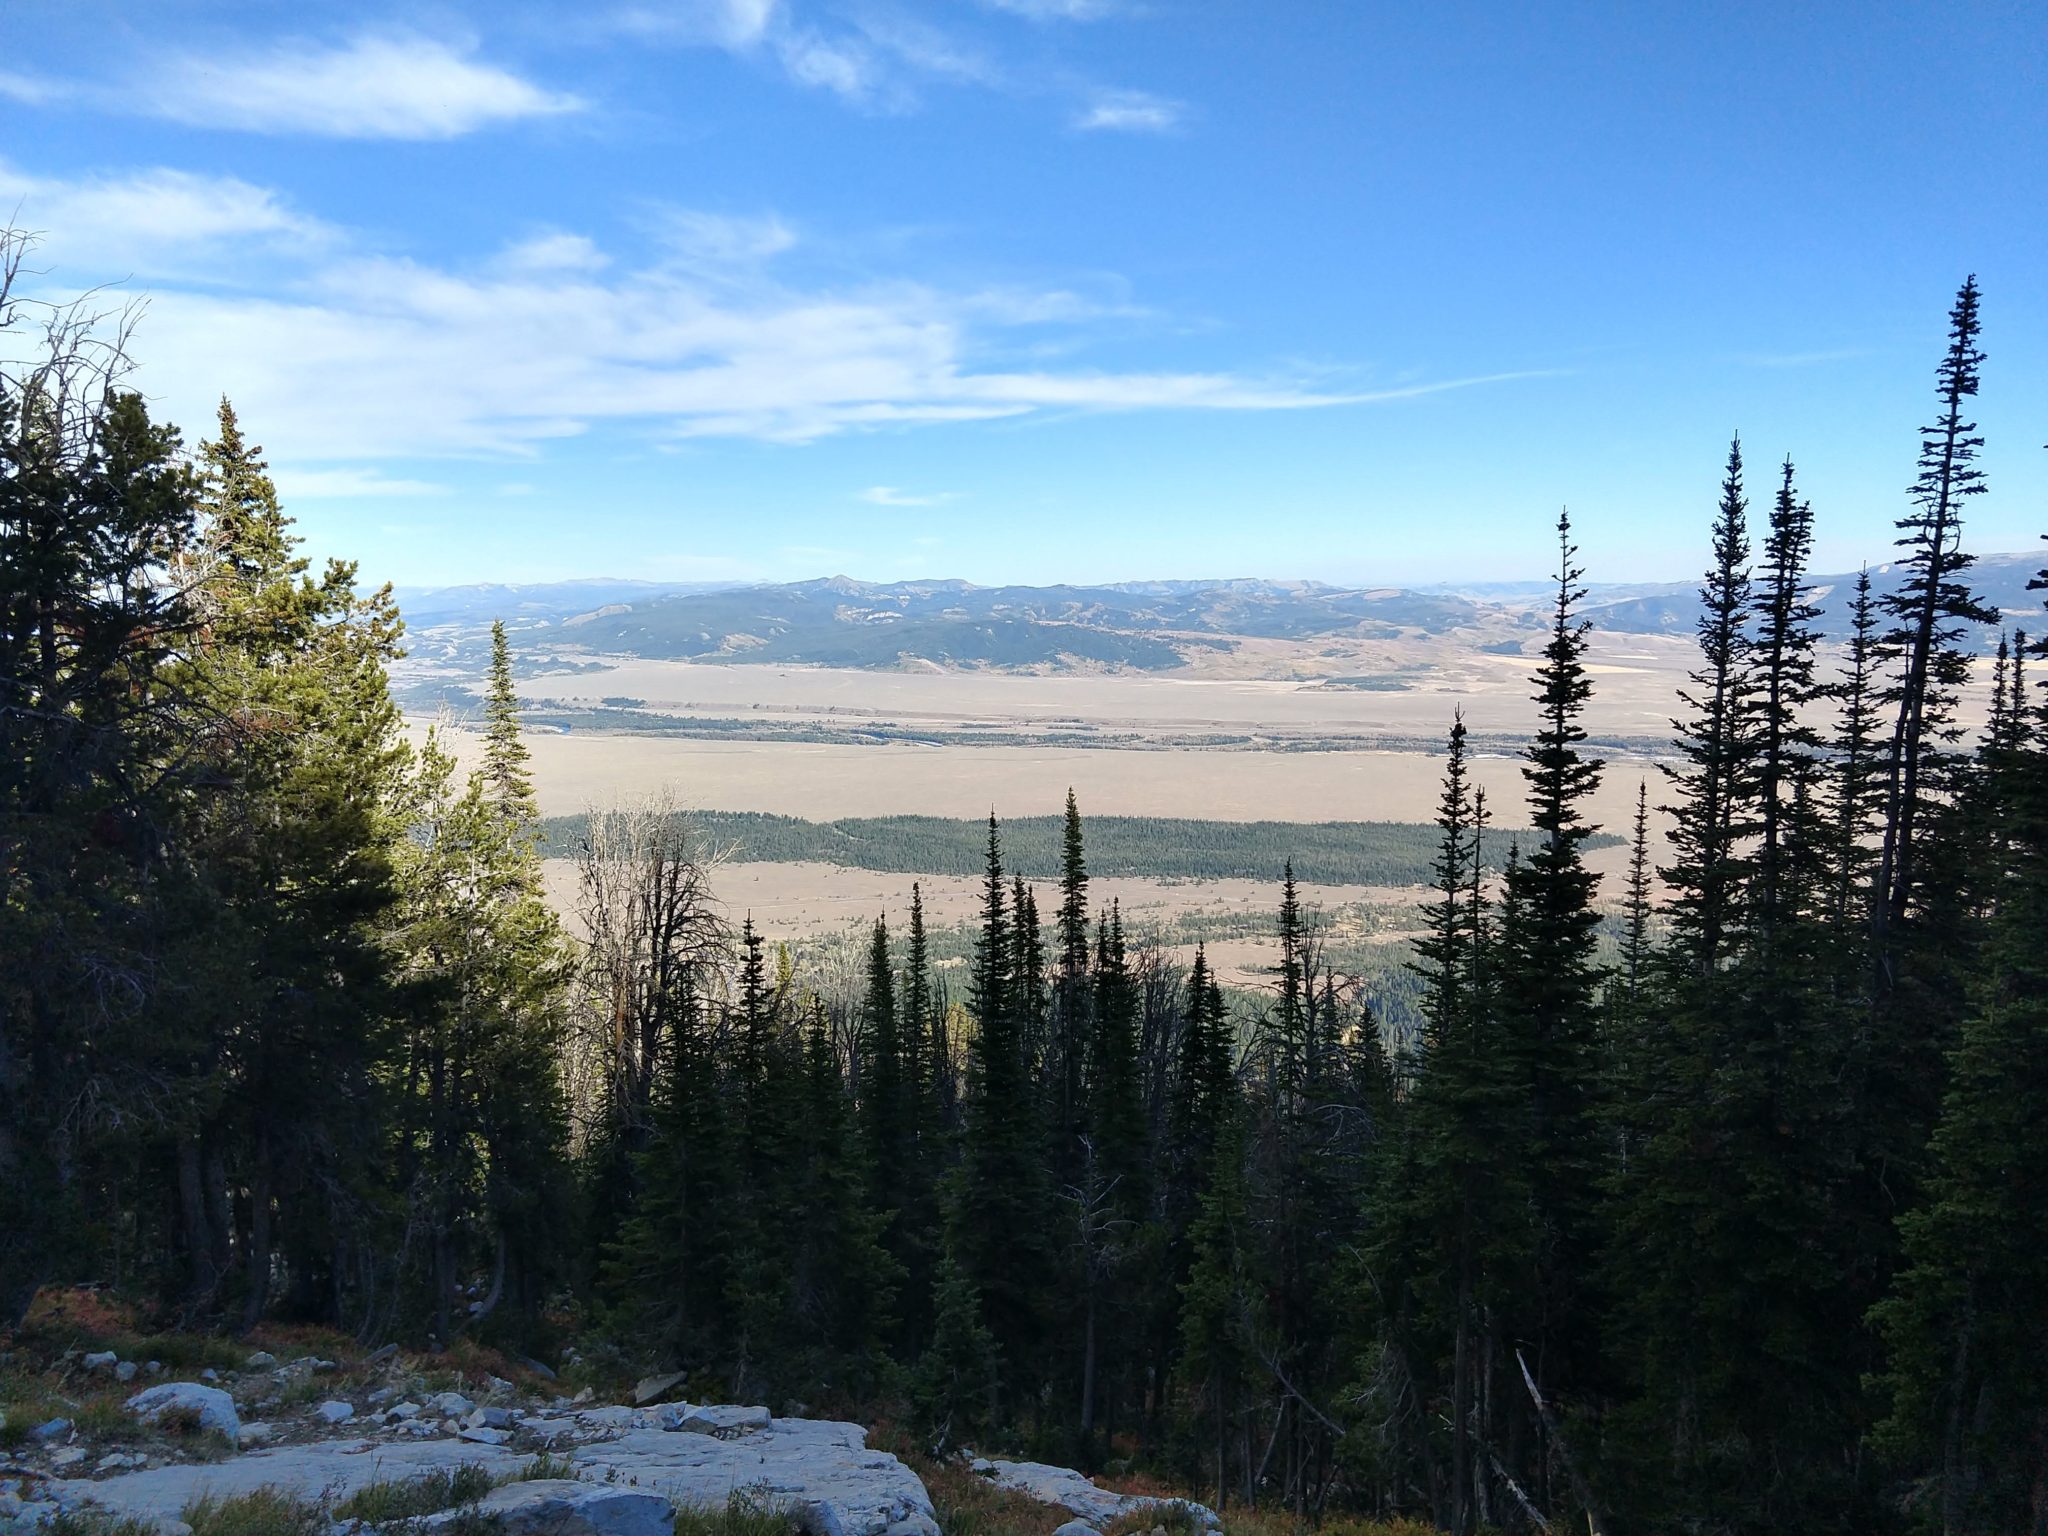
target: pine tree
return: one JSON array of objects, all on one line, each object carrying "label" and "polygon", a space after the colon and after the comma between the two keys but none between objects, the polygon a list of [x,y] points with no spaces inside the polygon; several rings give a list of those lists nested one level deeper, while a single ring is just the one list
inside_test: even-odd
[{"label": "pine tree", "polygon": [[878,918],[872,930],[868,961],[866,993],[862,1008],[860,1122],[865,1154],[878,1202],[884,1210],[900,1210],[908,1189],[915,1134],[912,1081],[906,1070],[886,919]]},{"label": "pine tree", "polygon": [[1041,1138],[1021,1038],[1009,899],[1004,882],[999,828],[991,814],[980,934],[974,961],[973,1006],[976,1030],[968,1045],[960,1160],[950,1202],[948,1243],[967,1280],[980,1295],[990,1331],[1001,1353],[1007,1389],[1019,1396],[1031,1388],[1043,1338],[1045,1297],[1040,1284],[1048,1263],[1049,1192],[1045,1188]]},{"label": "pine tree", "polygon": [[[1188,1243],[1192,1256],[1190,1276],[1182,1287],[1181,1376],[1197,1391],[1214,1449],[1217,1509],[1227,1505],[1228,1440],[1249,1380],[1258,1369],[1255,1335],[1261,1320],[1265,1276],[1245,1178],[1246,1145],[1240,1116],[1227,1115],[1212,1151],[1212,1164]],[[1241,1459],[1245,1501],[1251,1502],[1256,1474],[1248,1445]]]},{"label": "pine tree", "polygon": [[[1867,567],[1860,570],[1850,608],[1851,628],[1845,656],[1843,677],[1835,689],[1838,705],[1837,723],[1831,744],[1835,764],[1828,804],[1832,835],[1832,923],[1838,935],[1846,941],[1854,923],[1871,909],[1871,874],[1875,860],[1866,843],[1877,823],[1884,792],[1879,733],[1876,642],[1878,618]],[[1859,943],[1853,949],[1859,968],[1865,951]],[[1865,990],[1862,976],[1853,982],[1857,994]]]},{"label": "pine tree", "polygon": [[1058,951],[1052,1021],[1052,1050],[1047,1072],[1050,1100],[1048,1115],[1055,1179],[1070,1185],[1077,1175],[1078,1138],[1082,1130],[1084,1110],[1084,1080],[1089,1042],[1094,1030],[1092,1011],[1094,992],[1090,969],[1088,879],[1082,822],[1073,790],[1069,787],[1062,838],[1060,900],[1055,926]]},{"label": "pine tree", "polygon": [[1890,1402],[1879,1440],[1903,1468],[1925,1472],[1943,1532],[2041,1530],[2048,1521],[2048,1483],[2041,1474],[2048,1426],[2038,1388],[2048,1364],[2048,1338],[2040,1324],[2039,1298],[2048,1286],[2048,1250],[2039,1216],[2048,1198],[2048,1124],[2039,1109],[2048,1093],[2048,954],[2040,940],[2048,925],[2048,758],[2037,737],[2007,764],[2013,813],[2009,854],[1991,894],[1989,934],[1971,986],[1971,1006],[1948,1057],[1948,1086],[1934,1138],[1924,1202],[1899,1218],[1905,1258],[1891,1294],[1873,1314],[1890,1352],[1881,1386]]},{"label": "pine tree", "polygon": [[1754,760],[1749,788],[1757,834],[1752,891],[1748,892],[1746,921],[1760,959],[1798,971],[1805,959],[1779,954],[1795,922],[1812,913],[1820,891],[1806,888],[1796,875],[1813,864],[1826,834],[1801,814],[1802,787],[1810,788],[1819,772],[1819,736],[1810,722],[1811,708],[1821,694],[1816,675],[1817,608],[1805,601],[1806,564],[1812,548],[1813,520],[1810,504],[1797,497],[1792,461],[1787,458],[1772,512],[1755,605],[1755,630],[1751,646]]},{"label": "pine tree", "polygon": [[938,1455],[971,1440],[998,1424],[1000,1356],[996,1341],[982,1320],[983,1302],[966,1273],[948,1250],[941,1258],[932,1305],[934,1319],[932,1340],[919,1362],[914,1392],[919,1413],[931,1435],[933,1452]]},{"label": "pine tree", "polygon": [[1649,850],[1649,823],[1646,782],[1640,782],[1631,835],[1631,851],[1624,902],[1618,978],[1622,1008],[1632,1016],[1641,1005],[1651,962],[1652,877]]},{"label": "pine tree", "polygon": [[1938,419],[1921,431],[1920,473],[1911,491],[1915,509],[1897,522],[1905,581],[1879,601],[1891,624],[1879,640],[1877,656],[1898,668],[1898,676],[1880,697],[1896,711],[1885,759],[1884,813],[1872,916],[1880,988],[1897,985],[1894,929],[1907,920],[1914,900],[1918,830],[1929,794],[1938,796],[1948,785],[1956,690],[1967,680],[1968,659],[1960,644],[1968,626],[1996,623],[1963,580],[1975,559],[1960,549],[1962,513],[1967,499],[1987,489],[1975,461],[1983,442],[1975,423],[1964,419],[1965,405],[1977,395],[1984,354],[1979,349],[1979,294],[1974,276],[1965,281],[1950,313],[1950,345],[1937,371]]},{"label": "pine tree", "polygon": [[[1567,515],[1559,516],[1560,555],[1550,637],[1534,679],[1540,721],[1523,769],[1536,845],[1506,869],[1499,987],[1494,995],[1502,1032],[1500,1051],[1524,1104],[1506,1141],[1527,1172],[1535,1237],[1532,1271],[1514,1299],[1508,1326],[1526,1345],[1543,1394],[1566,1400],[1597,1377],[1598,1338],[1590,1272],[1600,1238],[1598,1198],[1605,1171],[1598,1000],[1602,977],[1595,951],[1600,916],[1593,905],[1599,879],[1583,862],[1583,843],[1596,832],[1583,808],[1600,783],[1603,763],[1582,753],[1582,718],[1593,689],[1584,661],[1590,624],[1575,613],[1584,593]],[[1553,1440],[1545,1454],[1563,1454]]]},{"label": "pine tree", "polygon": [[[397,901],[394,868],[403,749],[384,674],[401,630],[389,591],[358,593],[353,564],[335,561],[314,581],[257,448],[244,440],[231,405],[221,401],[218,438],[200,445],[197,546],[187,565],[205,625],[179,666],[186,689],[207,699],[218,726],[200,750],[214,788],[183,832],[190,850],[206,867],[215,913],[195,962],[208,975],[213,1107],[186,1123],[174,1143],[190,1255],[199,1265],[192,1300],[205,1310],[232,1247],[240,1252],[242,1326],[253,1326],[271,1304],[274,1275],[319,1269],[377,1195],[365,1176],[379,1155],[372,1103],[391,998],[383,944]],[[220,1218],[233,1202],[249,1213],[245,1228]],[[317,1085],[304,1071],[309,1058],[324,1064]]]},{"label": "pine tree", "polygon": [[485,708],[486,725],[482,768],[490,799],[510,821],[529,822],[539,815],[528,766],[530,754],[520,735],[520,712],[513,680],[509,643],[502,619],[493,621]]},{"label": "pine tree", "polygon": [[1711,979],[1725,958],[1733,907],[1744,873],[1737,849],[1745,830],[1738,815],[1749,770],[1751,705],[1746,622],[1751,611],[1750,556],[1740,439],[1731,444],[1713,530],[1714,561],[1700,589],[1701,616],[1696,627],[1702,662],[1678,697],[1691,711],[1690,718],[1673,721],[1682,766],[1669,770],[1678,797],[1670,835],[1677,862],[1661,873],[1671,893],[1669,921],[1673,964],[1695,979]]}]

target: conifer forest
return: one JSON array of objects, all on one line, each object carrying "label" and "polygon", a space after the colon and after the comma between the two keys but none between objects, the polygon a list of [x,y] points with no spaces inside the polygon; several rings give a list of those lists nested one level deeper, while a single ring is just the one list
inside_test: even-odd
[{"label": "conifer forest", "polygon": [[[1265,860],[1279,965],[1252,990],[1165,957],[1092,889],[1088,810],[1060,782],[987,820],[968,963],[937,967],[922,896],[873,918],[858,983],[827,982],[721,902],[712,833],[663,805],[596,810],[547,831],[577,867],[572,923],[541,886],[542,822],[503,625],[468,767],[440,729],[409,740],[385,672],[408,642],[398,604],[345,562],[311,563],[265,464],[260,420],[163,421],[129,382],[131,342],[95,306],[0,295],[9,364],[0,382],[0,1330],[52,1288],[92,1285],[131,1299],[165,1328],[238,1337],[264,1323],[318,1324],[372,1345],[598,1355],[629,1371],[685,1371],[736,1401],[910,1424],[934,1454],[1005,1448],[1082,1468],[1127,1463],[1222,1512],[1261,1511],[1303,1529],[1407,1518],[1450,1533],[2048,1532],[2048,700],[2037,633],[1999,637],[1988,727],[1962,727],[1957,702],[1994,613],[1972,592],[1968,514],[1988,495],[1973,404],[1998,382],[1973,278],[1928,333],[1932,388],[1917,446],[1899,443],[1898,586],[1834,594],[1854,621],[1837,667],[1808,587],[1817,518],[1792,459],[1758,466],[1740,441],[1700,484],[1698,657],[1670,711],[1668,865],[1653,856],[1651,785],[1633,826],[1595,826],[1584,554],[1560,515],[1517,804],[1478,790],[1464,720],[1445,718],[1421,932],[1404,960],[1413,1027],[1335,962],[1274,825],[1217,861]],[[1631,840],[1627,879],[1602,885],[1583,857],[1597,835]],[[1032,821],[1023,865],[1000,815]]]}]

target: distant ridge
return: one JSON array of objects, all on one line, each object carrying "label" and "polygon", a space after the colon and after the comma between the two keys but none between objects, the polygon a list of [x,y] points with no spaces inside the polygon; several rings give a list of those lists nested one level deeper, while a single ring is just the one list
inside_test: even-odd
[{"label": "distant ridge", "polygon": [[[618,579],[400,589],[400,606],[414,632],[468,632],[501,617],[516,628],[550,629],[552,645],[564,650],[654,658],[884,668],[919,662],[961,667],[1171,670],[1202,650],[1232,649],[1247,641],[1385,640],[1464,635],[1475,647],[1500,652],[1540,628],[1549,589],[1545,583],[1342,587],[1316,581],[1255,578],[1136,581],[1092,585],[984,586],[953,578],[876,582],[840,575],[787,583],[663,583]],[[1680,636],[1690,633],[1699,613],[1695,584],[1591,584],[1584,612],[1598,628],[1612,633]],[[1981,556],[1970,578],[1981,597],[2020,627],[2045,628],[2040,595],[2027,589],[2043,557],[2030,553]],[[1827,637],[1845,637],[1854,572],[1815,576],[1809,589]],[[1879,593],[1895,588],[1900,572],[1887,564],[1871,567]],[[1996,644],[1996,631],[1979,636],[1985,649]]]}]

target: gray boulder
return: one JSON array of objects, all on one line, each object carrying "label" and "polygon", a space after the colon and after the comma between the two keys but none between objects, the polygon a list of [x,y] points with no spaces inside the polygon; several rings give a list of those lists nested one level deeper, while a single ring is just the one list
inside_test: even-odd
[{"label": "gray boulder", "polygon": [[[648,1491],[564,1480],[533,1480],[509,1484],[482,1498],[475,1511],[497,1523],[507,1536],[670,1536],[674,1522],[669,1499]],[[450,1511],[421,1522],[428,1530],[466,1518],[465,1511]]]},{"label": "gray boulder", "polygon": [[127,1410],[147,1423],[154,1423],[171,1410],[196,1412],[201,1427],[224,1436],[231,1442],[238,1441],[240,1422],[233,1399],[223,1390],[190,1382],[173,1382],[150,1387],[130,1398],[126,1404]]},{"label": "gray boulder", "polygon": [[82,1368],[90,1372],[112,1371],[118,1363],[118,1357],[114,1351],[99,1351],[85,1354],[81,1361]]},{"label": "gray boulder", "polygon": [[1101,1536],[1100,1530],[1080,1519],[1072,1519],[1056,1527],[1051,1536]]},{"label": "gray boulder", "polygon": [[249,1355],[245,1361],[245,1368],[252,1370],[268,1370],[277,1364],[275,1356],[267,1351],[258,1350]]},{"label": "gray boulder", "polygon": [[456,1392],[448,1391],[436,1395],[428,1400],[426,1407],[445,1417],[460,1418],[473,1411],[475,1405],[471,1400]]},{"label": "gray boulder", "polygon": [[971,1469],[992,1479],[1000,1487],[1073,1512],[1081,1523],[1101,1529],[1131,1511],[1176,1509],[1184,1511],[1206,1530],[1221,1531],[1221,1521],[1211,1509],[1194,1501],[1121,1494],[1099,1487],[1077,1471],[1047,1464],[976,1458]]},{"label": "gray boulder", "polygon": [[685,1382],[687,1373],[679,1371],[642,1378],[635,1386],[633,1400],[635,1406],[645,1406],[659,1401],[673,1392]]},{"label": "gray boulder", "polygon": [[315,1417],[330,1425],[339,1425],[347,1422],[355,1417],[355,1410],[352,1404],[341,1400],[327,1400],[317,1405],[313,1411]]}]

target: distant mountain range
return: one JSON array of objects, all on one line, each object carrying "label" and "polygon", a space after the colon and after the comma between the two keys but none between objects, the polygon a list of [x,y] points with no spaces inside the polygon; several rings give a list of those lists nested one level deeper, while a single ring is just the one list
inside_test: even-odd
[{"label": "distant mountain range", "polygon": [[[440,636],[459,649],[465,636],[498,617],[559,653],[882,668],[914,664],[1000,668],[1084,667],[1161,670],[1183,665],[1194,652],[1231,648],[1243,642],[1463,637],[1476,648],[1510,651],[1543,626],[1548,589],[1539,582],[1411,589],[1249,579],[987,587],[956,580],[869,582],[838,576],[783,585],[669,584],[603,579],[520,585],[479,585],[399,590],[400,605],[415,636]],[[1700,612],[1694,583],[1593,585],[1585,612],[1600,629],[1623,634],[1686,635]],[[2043,557],[2032,553],[1981,557],[1971,579],[1980,596],[2021,626],[2042,627],[2041,594],[2026,590]],[[1854,573],[1816,577],[1810,590],[1828,638],[1845,636]],[[1888,565],[1871,571],[1877,591],[1894,589],[1901,573]]]}]

